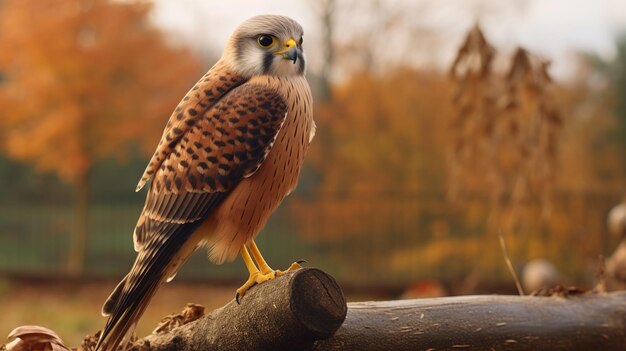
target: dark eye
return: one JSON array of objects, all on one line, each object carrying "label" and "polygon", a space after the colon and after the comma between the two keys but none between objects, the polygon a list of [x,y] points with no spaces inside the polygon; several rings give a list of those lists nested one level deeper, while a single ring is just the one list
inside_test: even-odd
[{"label": "dark eye", "polygon": [[302,46],[303,42],[303,37],[301,37],[298,44],[300,46]]},{"label": "dark eye", "polygon": [[260,46],[261,45],[263,47],[268,47],[273,44],[274,40],[271,36],[265,35],[260,35],[257,40]]}]

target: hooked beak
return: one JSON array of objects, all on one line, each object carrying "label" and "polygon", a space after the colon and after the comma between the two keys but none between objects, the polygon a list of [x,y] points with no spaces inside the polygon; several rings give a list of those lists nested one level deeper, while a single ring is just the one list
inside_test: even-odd
[{"label": "hooked beak", "polygon": [[296,43],[296,41],[292,38],[286,42],[284,47],[280,50],[276,52],[275,51],[275,55],[279,55],[286,59],[293,61],[294,65],[296,63],[298,56],[298,51]]}]

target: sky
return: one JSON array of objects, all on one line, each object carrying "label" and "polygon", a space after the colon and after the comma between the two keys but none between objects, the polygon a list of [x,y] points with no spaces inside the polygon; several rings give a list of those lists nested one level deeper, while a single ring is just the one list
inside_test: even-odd
[{"label": "sky", "polygon": [[[431,53],[426,46],[416,48],[430,55],[437,55],[437,61],[446,66],[453,60],[455,52],[468,29],[479,21],[489,41],[502,53],[512,53],[517,46],[523,46],[553,62],[551,70],[556,77],[567,77],[575,69],[571,54],[582,51],[593,53],[607,60],[613,59],[616,52],[614,40],[620,33],[626,33],[626,0],[450,0],[446,1],[428,0],[379,0],[383,5],[392,8],[406,8],[405,14],[411,23],[438,35],[438,48]],[[305,29],[306,45],[310,68],[316,69],[321,66],[322,55],[316,55],[315,48],[320,39],[320,27],[315,0],[227,0],[154,0],[155,6],[152,18],[155,23],[169,32],[172,37],[192,45],[201,52],[220,52],[233,29],[242,21],[257,14],[270,13],[288,15],[302,24]],[[351,13],[356,13],[365,1],[349,0],[337,0],[341,11],[339,17],[340,25],[350,26]],[[423,64],[416,56],[416,65]]]}]

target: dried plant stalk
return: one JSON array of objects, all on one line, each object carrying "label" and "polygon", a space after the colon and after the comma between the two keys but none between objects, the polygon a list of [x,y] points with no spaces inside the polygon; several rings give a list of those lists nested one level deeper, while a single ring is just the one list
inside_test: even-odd
[{"label": "dried plant stalk", "polygon": [[503,227],[508,231],[514,229],[524,211],[537,204],[545,215],[549,214],[550,197],[557,163],[558,149],[558,138],[562,123],[561,115],[553,102],[553,83],[547,71],[549,63],[534,56],[520,47],[511,59],[510,67],[506,74],[497,73],[493,66],[495,52],[477,25],[469,32],[465,41],[460,48],[451,69],[451,76],[456,86],[453,103],[457,112],[451,124],[454,142],[451,155],[451,178],[450,195],[455,201],[472,193],[488,194],[491,200],[492,213],[499,213],[499,219],[508,218],[504,223],[493,223]]}]

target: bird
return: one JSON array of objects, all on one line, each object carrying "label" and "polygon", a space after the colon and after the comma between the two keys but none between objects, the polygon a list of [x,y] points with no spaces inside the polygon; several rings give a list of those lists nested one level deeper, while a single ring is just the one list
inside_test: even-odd
[{"label": "bird", "polygon": [[267,264],[254,240],[274,210],[296,186],[307,150],[316,130],[311,91],[305,76],[306,70],[302,26],[290,17],[279,15],[258,15],[242,22],[229,38],[221,57],[187,93],[170,116],[157,147],[137,186],[137,192],[149,184],[145,203],[133,233],[133,243],[137,255],[130,271],[115,288],[102,307],[102,315],[108,317],[95,350],[113,350],[121,343],[140,318],[160,285],[173,279],[180,268],[196,249],[207,247],[209,260],[217,264],[233,260],[240,254],[249,273],[248,280],[235,292],[238,304],[249,288],[301,267],[296,261],[286,271],[274,270]]}]

